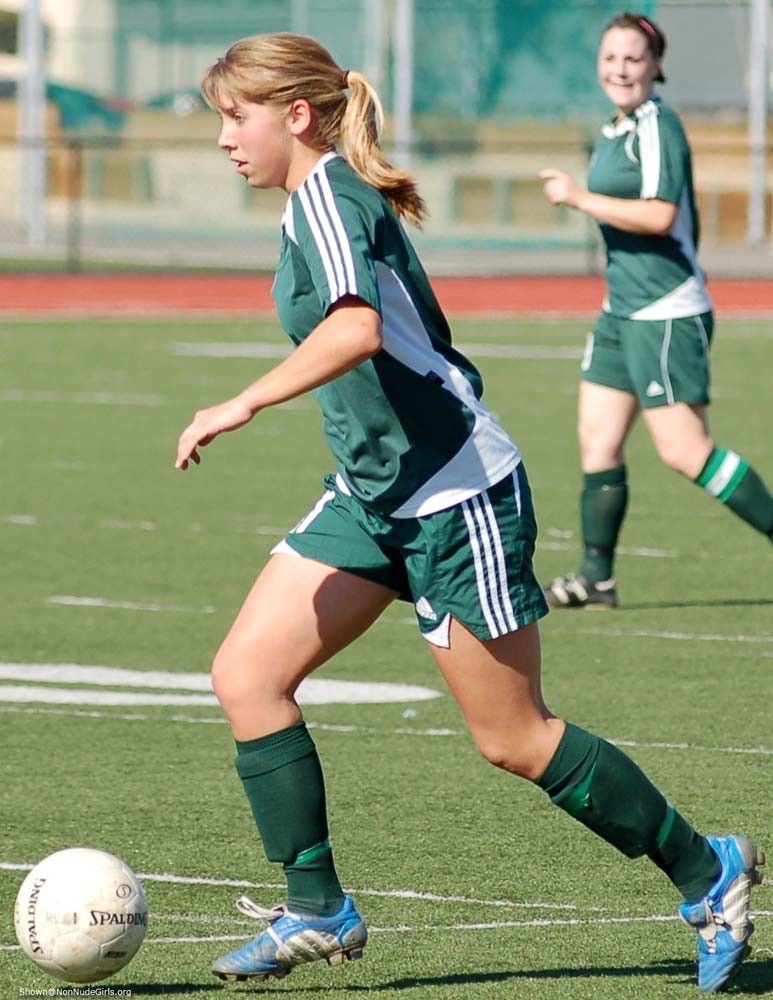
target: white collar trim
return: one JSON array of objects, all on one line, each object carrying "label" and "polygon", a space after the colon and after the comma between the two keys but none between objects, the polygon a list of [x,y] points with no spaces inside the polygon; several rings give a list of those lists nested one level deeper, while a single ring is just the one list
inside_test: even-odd
[{"label": "white collar trim", "polygon": [[610,139],[622,136],[636,129],[639,120],[653,114],[657,114],[657,97],[652,96],[645,101],[635,109],[620,122],[610,121],[604,124],[601,130],[604,137]]},{"label": "white collar trim", "polygon": [[[287,233],[288,237],[295,243],[297,243],[295,232],[294,220],[292,204],[292,192],[288,197],[285,205],[282,217],[282,225]],[[305,179],[299,187],[306,185],[311,177],[324,170],[325,166],[334,159],[338,158],[339,154],[333,151],[325,154],[319,159]]]}]

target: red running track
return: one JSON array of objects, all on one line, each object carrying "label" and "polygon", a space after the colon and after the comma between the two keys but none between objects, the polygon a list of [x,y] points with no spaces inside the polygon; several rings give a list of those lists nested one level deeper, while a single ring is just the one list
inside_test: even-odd
[{"label": "red running track", "polygon": [[[0,274],[0,313],[34,315],[252,315],[274,311],[270,293],[271,277],[266,275],[132,274],[100,275],[26,274]],[[451,314],[488,315],[528,315],[557,316],[596,313],[604,295],[604,278],[592,276],[507,277],[437,277],[432,283],[442,307]],[[773,316],[773,279],[713,279],[708,286],[719,314]]]}]

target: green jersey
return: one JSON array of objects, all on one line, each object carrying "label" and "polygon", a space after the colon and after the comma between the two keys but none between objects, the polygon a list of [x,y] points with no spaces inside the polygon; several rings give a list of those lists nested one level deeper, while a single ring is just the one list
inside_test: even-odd
[{"label": "green jersey", "polygon": [[397,517],[417,517],[451,507],[499,482],[520,463],[518,450],[481,401],[483,387],[479,371],[452,346],[451,332],[414,250],[394,212],[378,190],[364,182],[342,158],[330,152],[321,159],[301,186],[288,197],[282,224],[282,246],[273,289],[280,322],[297,345],[324,319],[333,304],[344,296],[355,296],[379,312],[382,322],[383,348],[370,360],[315,390],[327,439],[338,464],[339,484],[368,510]]},{"label": "green jersey", "polygon": [[650,98],[619,122],[611,121],[604,125],[591,161],[588,183],[590,191],[618,198],[635,199],[659,199],[675,204],[678,210],[674,224],[667,235],[635,234],[601,222],[600,229],[606,246],[608,296],[603,309],[618,317],[647,320],[670,319],[701,314],[710,311],[712,307],[696,257],[699,227],[693,184],[690,148],[680,121],[674,111],[657,98]]}]

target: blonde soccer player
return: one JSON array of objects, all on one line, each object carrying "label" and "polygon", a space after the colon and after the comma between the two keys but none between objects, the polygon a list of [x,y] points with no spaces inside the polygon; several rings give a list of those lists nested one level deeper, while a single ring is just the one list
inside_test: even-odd
[{"label": "blonde soccer player", "polygon": [[[251,188],[280,187],[287,193],[274,291],[279,318],[296,347],[290,356],[232,398],[199,411],[179,438],[176,466],[184,471],[219,434],[238,429],[266,409],[307,392],[315,393],[336,470],[306,517],[275,546],[213,662],[213,685],[236,739],[236,767],[269,860],[284,865],[287,899],[271,910],[242,897],[241,911],[268,920],[268,927],[248,944],[215,960],[212,971],[224,980],[266,979],[318,958],[334,965],[361,956],[368,937],[365,922],[339,881],[329,837],[322,769],[294,694],[305,677],[370,627],[393,600],[411,601],[420,630],[462,712],[481,754],[493,764],[538,785],[559,806],[631,858],[647,854],[675,884],[704,927],[716,928],[711,960],[722,965],[716,981],[729,979],[746,951],[750,890],[763,854],[744,836],[709,839],[697,833],[625,754],[610,744],[552,714],[541,696],[538,621],[548,609],[531,567],[537,526],[521,453],[483,403],[479,371],[452,344],[451,333],[402,223],[421,223],[426,209],[411,178],[387,161],[377,144],[381,105],[364,75],[341,69],[322,46],[309,37],[281,34],[247,38],[234,44],[205,74],[202,93],[221,117],[220,148]],[[733,894],[732,916],[723,904]]]}]

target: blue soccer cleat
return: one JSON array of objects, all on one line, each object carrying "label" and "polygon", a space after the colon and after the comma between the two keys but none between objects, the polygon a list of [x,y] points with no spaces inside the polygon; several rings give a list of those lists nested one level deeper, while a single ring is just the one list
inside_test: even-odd
[{"label": "blue soccer cleat", "polygon": [[737,972],[742,962],[751,950],[748,941],[755,927],[749,918],[751,887],[763,879],[755,866],[765,864],[765,855],[746,836],[732,835],[725,837],[706,837],[721,864],[721,873],[706,897],[695,903],[682,903],[679,908],[680,915],[684,921],[698,931],[698,986],[702,993],[711,994],[725,990]]},{"label": "blue soccer cleat", "polygon": [[352,898],[347,896],[341,909],[331,916],[318,916],[293,913],[283,904],[270,909],[259,906],[244,895],[237,900],[236,906],[243,914],[268,921],[267,929],[243,947],[216,959],[212,966],[212,972],[221,979],[231,981],[264,980],[272,976],[280,978],[289,974],[295,966],[324,958],[329,965],[338,965],[348,960],[361,958],[368,935],[366,925],[354,906]]}]

